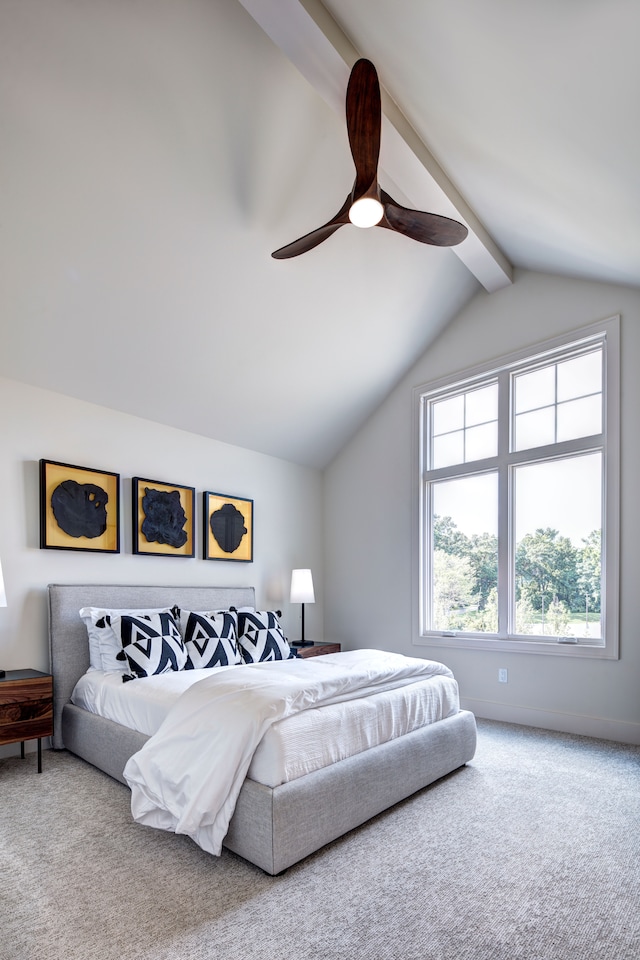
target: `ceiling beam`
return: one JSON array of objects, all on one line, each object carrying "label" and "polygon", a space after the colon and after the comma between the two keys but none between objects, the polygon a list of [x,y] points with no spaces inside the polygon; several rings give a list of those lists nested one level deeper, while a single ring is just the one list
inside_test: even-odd
[{"label": "ceiling beam", "polygon": [[[513,267],[388,93],[381,87],[382,108],[385,119],[380,159],[380,166],[393,183],[395,192],[401,191],[400,202],[415,207],[420,205],[413,197],[429,197],[429,211],[463,221],[470,231],[465,241],[451,249],[488,292],[492,292],[513,282]],[[351,67],[361,55],[319,0],[239,0],[243,7],[328,104],[343,118],[345,110],[345,95]]]}]

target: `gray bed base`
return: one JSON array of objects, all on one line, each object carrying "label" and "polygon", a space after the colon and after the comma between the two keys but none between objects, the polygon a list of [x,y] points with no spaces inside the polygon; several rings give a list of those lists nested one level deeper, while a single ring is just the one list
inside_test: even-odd
[{"label": "gray bed base", "polygon": [[[379,813],[471,760],[476,748],[476,728],[474,715],[467,710],[290,782],[272,788],[246,778],[223,845],[273,876]],[[85,627],[78,615],[80,607],[135,608],[180,605],[186,609],[222,609],[231,606],[254,605],[254,588],[180,587],[57,584],[48,587],[51,666],[54,682],[54,748],[68,750],[122,782],[125,762],[147,741],[148,737],[70,704],[70,697],[76,682],[89,666],[89,653]]]}]

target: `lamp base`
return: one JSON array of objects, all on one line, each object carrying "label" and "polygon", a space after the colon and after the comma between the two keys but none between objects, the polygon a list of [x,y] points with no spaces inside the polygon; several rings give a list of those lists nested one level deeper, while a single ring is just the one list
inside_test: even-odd
[{"label": "lamp base", "polygon": [[314,642],[309,640],[295,640],[291,642],[291,646],[300,647],[306,647],[313,646]]}]

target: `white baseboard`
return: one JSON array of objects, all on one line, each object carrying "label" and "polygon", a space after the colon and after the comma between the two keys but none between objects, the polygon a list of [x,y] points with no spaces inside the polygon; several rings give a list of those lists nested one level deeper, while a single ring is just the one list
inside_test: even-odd
[{"label": "white baseboard", "polygon": [[562,732],[608,740],[634,745],[640,745],[640,724],[582,715],[568,714],[555,711],[545,711],[536,708],[517,706],[485,700],[464,699],[460,702],[462,707],[474,713],[476,717],[537,727]]}]

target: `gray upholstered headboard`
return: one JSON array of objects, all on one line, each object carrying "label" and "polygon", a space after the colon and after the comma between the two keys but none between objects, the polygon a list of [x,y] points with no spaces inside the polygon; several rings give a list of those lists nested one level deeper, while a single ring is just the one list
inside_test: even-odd
[{"label": "gray upholstered headboard", "polygon": [[75,684],[89,666],[89,649],[86,629],[79,615],[79,610],[86,606],[128,609],[147,608],[178,605],[184,609],[197,610],[225,609],[231,606],[255,606],[255,592],[253,587],[166,586],[79,584],[50,584],[48,588],[48,608],[50,659],[54,690],[54,747],[62,749],[61,720],[63,706],[69,701]]}]

